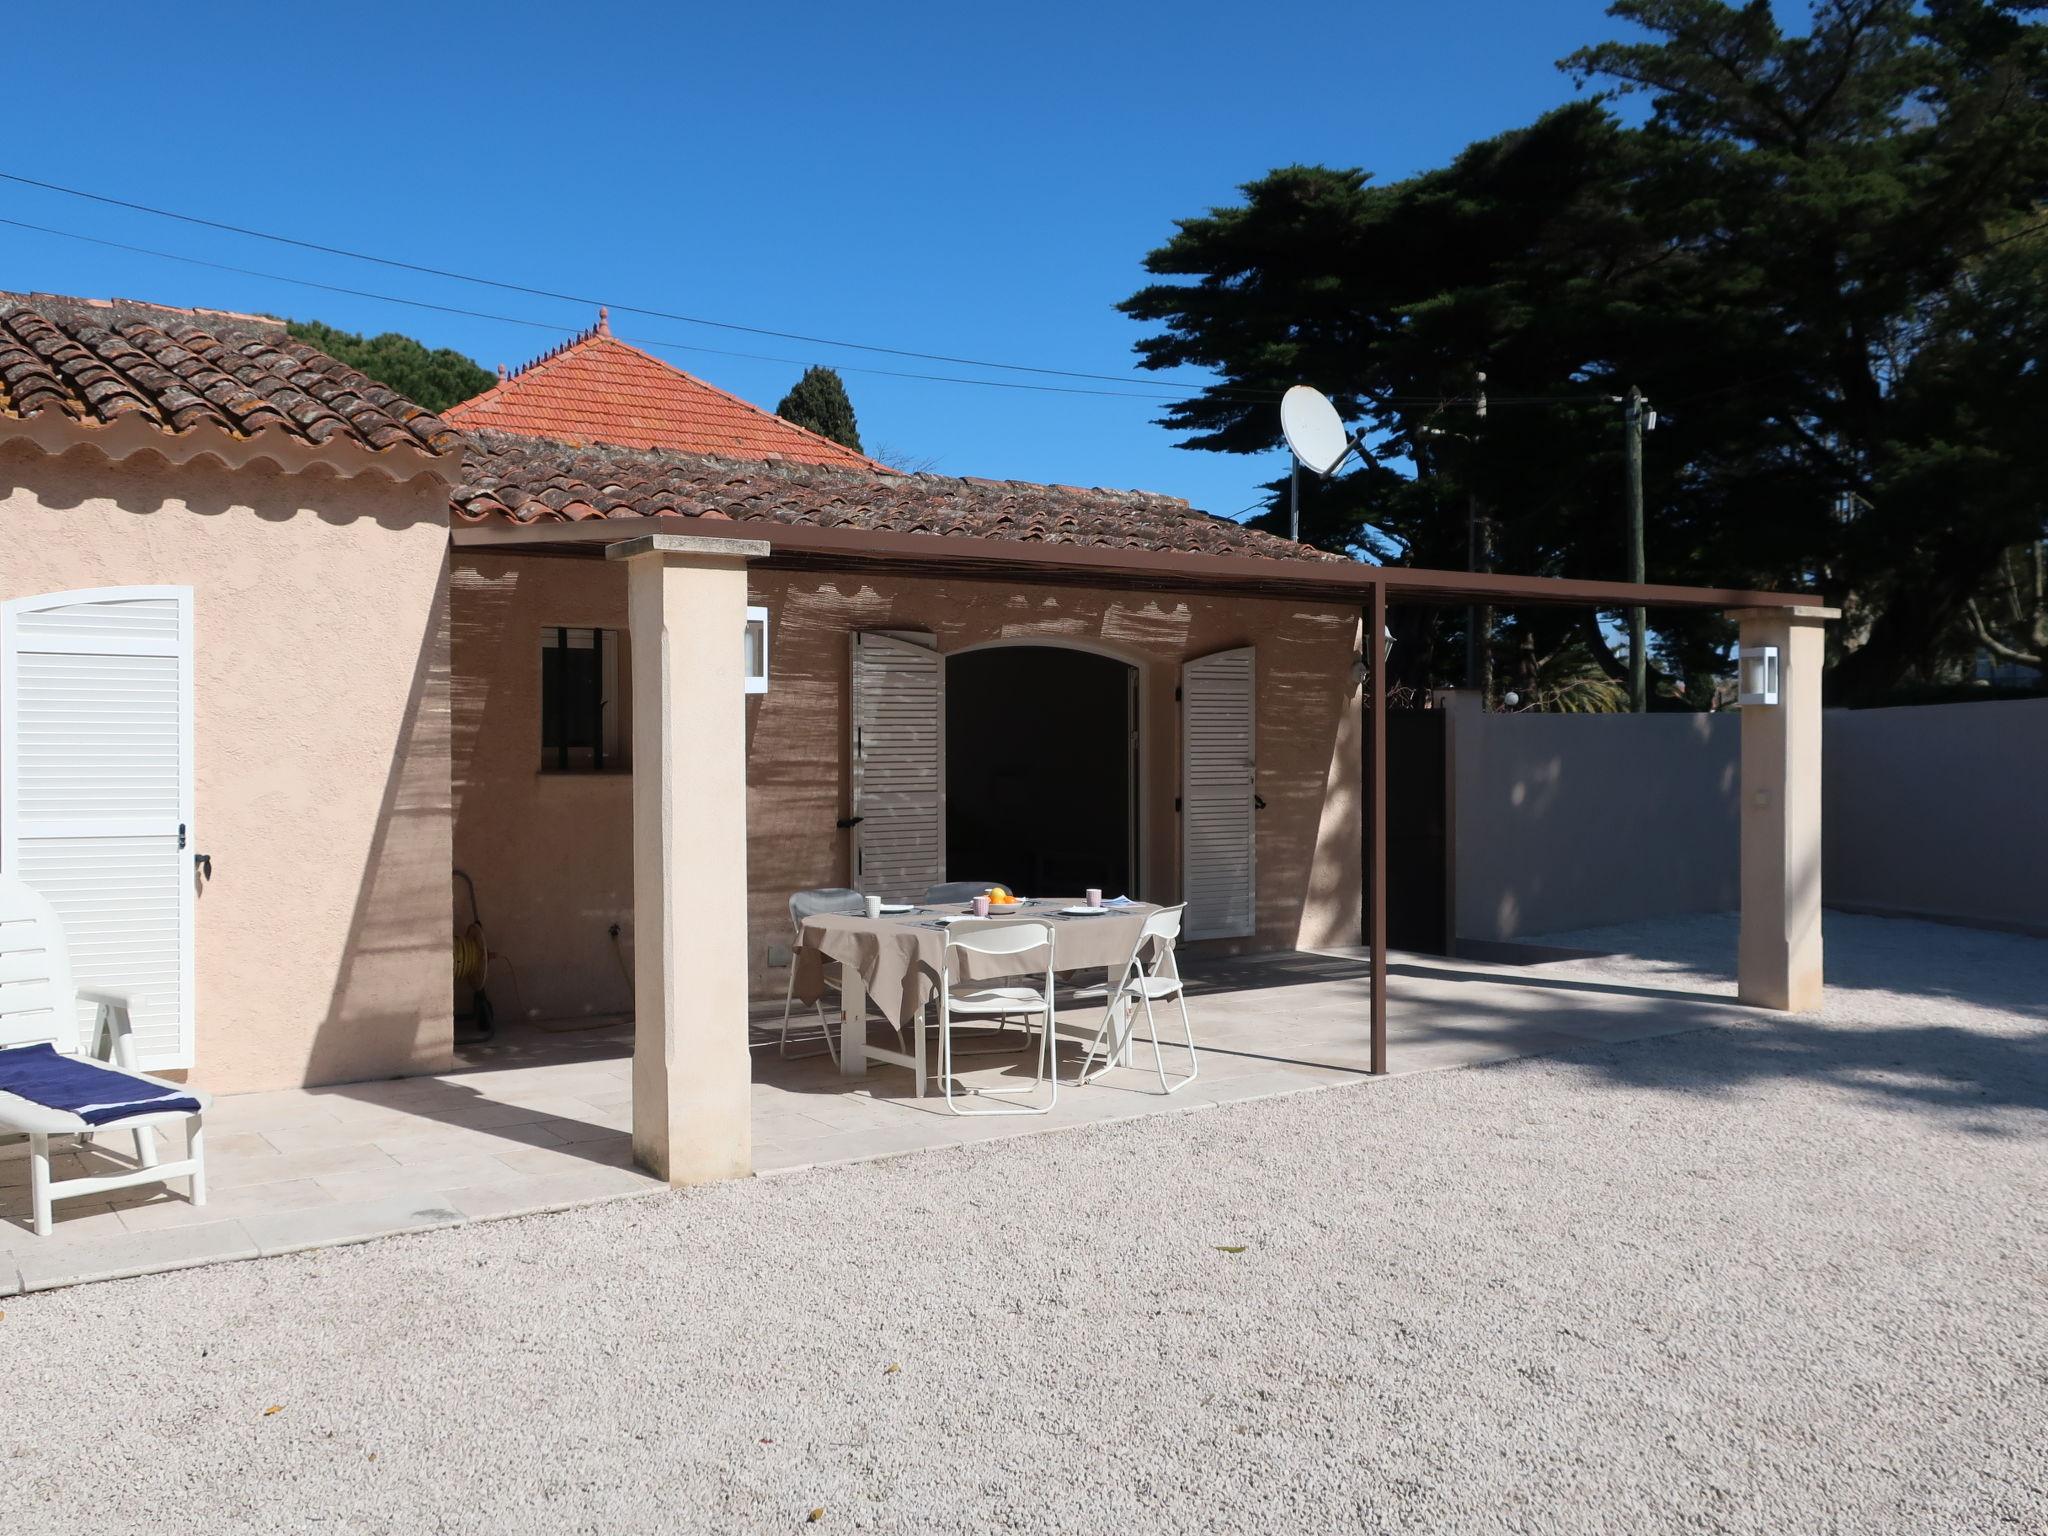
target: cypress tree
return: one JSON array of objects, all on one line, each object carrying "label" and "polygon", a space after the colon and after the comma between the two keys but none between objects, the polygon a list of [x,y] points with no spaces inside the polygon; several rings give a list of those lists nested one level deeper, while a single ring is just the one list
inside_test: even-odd
[{"label": "cypress tree", "polygon": [[857,452],[863,452],[853,406],[836,371],[827,366],[811,366],[777,406],[776,415]]}]

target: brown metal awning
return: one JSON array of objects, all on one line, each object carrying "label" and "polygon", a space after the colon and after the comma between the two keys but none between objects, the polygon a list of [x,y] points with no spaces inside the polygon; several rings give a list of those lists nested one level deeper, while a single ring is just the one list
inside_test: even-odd
[{"label": "brown metal awning", "polygon": [[1390,604],[1467,604],[1724,609],[1812,606],[1814,595],[1375,566],[1360,562],[1198,554],[1136,547],[1004,541],[714,518],[651,518],[635,517],[568,522],[457,525],[451,534],[458,547],[537,555],[600,557],[605,546],[657,533],[686,532],[693,537],[767,541],[771,566],[843,569],[854,565],[916,575],[1274,597],[1362,606],[1381,588]]}]

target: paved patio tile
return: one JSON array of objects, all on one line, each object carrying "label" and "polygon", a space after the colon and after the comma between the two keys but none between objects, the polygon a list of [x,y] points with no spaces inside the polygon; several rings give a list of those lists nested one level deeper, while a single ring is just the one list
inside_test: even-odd
[{"label": "paved patio tile", "polygon": [[276,1210],[288,1210],[334,1202],[335,1196],[311,1179],[247,1185],[226,1190],[209,1190],[207,1204],[195,1207],[185,1196],[183,1179],[174,1184],[175,1194],[161,1189],[146,1193],[149,1198],[115,1206],[123,1228],[131,1231],[148,1232],[195,1226]]},{"label": "paved patio tile", "polygon": [[130,1232],[42,1246],[11,1254],[3,1262],[18,1266],[22,1289],[29,1290],[131,1276],[256,1256],[259,1248],[240,1220],[227,1219],[153,1232]]},{"label": "paved patio tile", "polygon": [[[432,1129],[435,1123],[408,1116],[391,1116],[358,1123],[327,1121],[303,1127],[280,1127],[261,1133],[274,1151],[281,1154],[324,1151],[332,1148],[372,1145],[382,1136],[403,1137],[416,1128]],[[212,1139],[209,1127],[209,1146]]]},{"label": "paved patio tile", "polygon": [[421,1122],[417,1133],[389,1137],[379,1136],[371,1145],[402,1167],[429,1167],[444,1161],[475,1156],[492,1156],[521,1147],[561,1145],[563,1138],[544,1123],[535,1122],[466,1131],[434,1126],[431,1122]]},{"label": "paved patio tile", "polygon": [[27,1192],[25,1188],[19,1190],[19,1198],[0,1202],[0,1252],[30,1251],[61,1239],[68,1243],[115,1235],[124,1231],[117,1209],[109,1198],[60,1200],[53,1204],[53,1236],[48,1239],[38,1238],[33,1231],[32,1214]]},{"label": "paved patio tile", "polygon": [[259,1252],[266,1256],[343,1243],[356,1242],[397,1233],[460,1224],[466,1217],[442,1196],[431,1191],[422,1194],[391,1196],[368,1201],[344,1202],[249,1216],[242,1223]]},{"label": "paved patio tile", "polygon": [[624,1167],[633,1163],[630,1135],[616,1132],[614,1140],[578,1142],[557,1148],[533,1148],[512,1150],[499,1155],[496,1160],[517,1173],[530,1176],[572,1171],[591,1166]]},{"label": "paved patio tile", "polygon": [[452,1159],[424,1167],[395,1166],[319,1175],[314,1182],[336,1202],[355,1203],[417,1193],[424,1187],[447,1187],[513,1180],[517,1175],[493,1155],[477,1155]]},{"label": "paved patio tile", "polygon": [[602,1121],[583,1119],[551,1120],[540,1122],[554,1134],[557,1144],[573,1145],[595,1141],[605,1141],[622,1134],[631,1135],[631,1117],[629,1113],[606,1115]]},{"label": "paved patio tile", "polygon": [[209,1160],[208,1175],[209,1188],[230,1189],[252,1184],[285,1182],[374,1167],[398,1168],[396,1161],[367,1142],[295,1153],[233,1159]]},{"label": "paved patio tile", "polygon": [[[519,1107],[537,1121],[567,1120],[610,1129],[622,1128],[611,1123],[619,1119],[618,1110],[608,1111],[572,1091],[565,1083],[547,1094],[536,1093],[516,1100]],[[626,1122],[630,1121],[630,1095],[626,1095]]]}]

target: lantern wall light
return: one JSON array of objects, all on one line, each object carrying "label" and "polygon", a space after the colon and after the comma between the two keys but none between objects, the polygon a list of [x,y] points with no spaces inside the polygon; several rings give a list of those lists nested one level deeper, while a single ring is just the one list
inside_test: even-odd
[{"label": "lantern wall light", "polygon": [[[1363,686],[1367,679],[1368,672],[1366,658],[1363,654],[1355,656],[1352,674],[1354,686]],[[1384,630],[1382,665],[1390,658],[1394,643],[1394,635],[1390,627]]]},{"label": "lantern wall light", "polygon": [[1780,701],[1780,652],[1777,646],[1757,646],[1747,650],[1737,647],[1738,685],[1738,705],[1743,706],[1777,706]]},{"label": "lantern wall light", "polygon": [[746,694],[763,694],[768,691],[768,608],[750,606],[746,610],[743,644],[744,690]]}]

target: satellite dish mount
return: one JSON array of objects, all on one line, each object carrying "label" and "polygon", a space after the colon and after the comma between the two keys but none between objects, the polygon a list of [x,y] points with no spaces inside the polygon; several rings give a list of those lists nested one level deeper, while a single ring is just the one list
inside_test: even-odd
[{"label": "satellite dish mount", "polygon": [[1303,384],[1287,389],[1280,406],[1282,429],[1292,454],[1290,481],[1290,538],[1299,541],[1299,473],[1304,466],[1327,481],[1355,451],[1362,462],[1370,459],[1361,433],[1348,432],[1333,404],[1319,391]]}]

